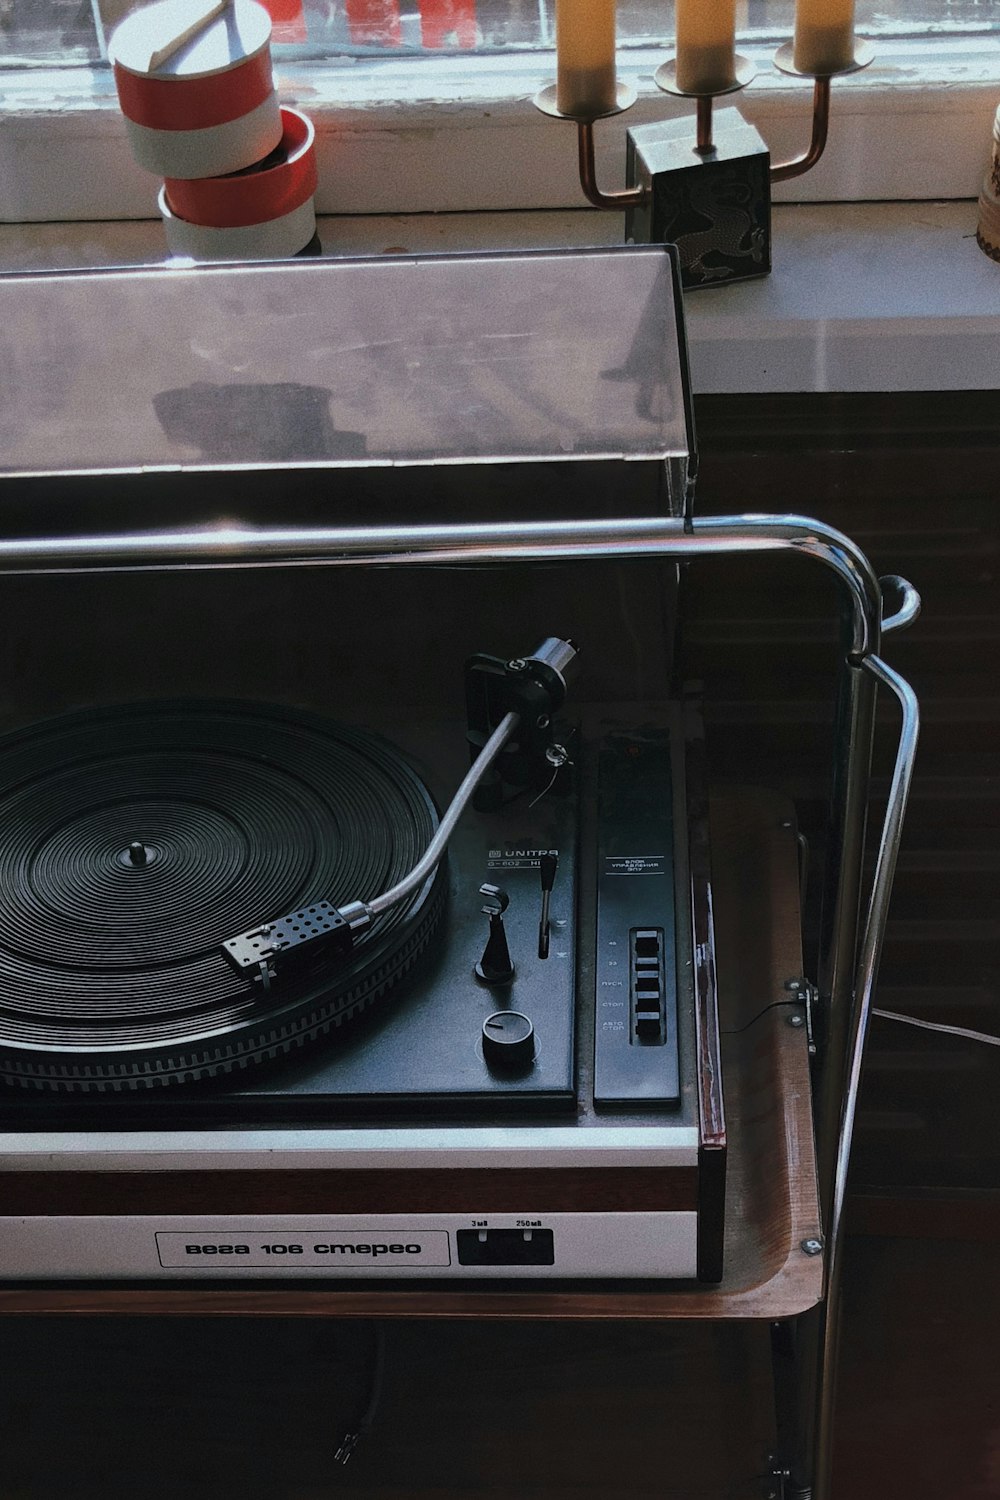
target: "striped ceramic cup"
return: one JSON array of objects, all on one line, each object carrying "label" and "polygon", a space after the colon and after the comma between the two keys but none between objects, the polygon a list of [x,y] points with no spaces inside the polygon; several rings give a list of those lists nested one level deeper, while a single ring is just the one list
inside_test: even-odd
[{"label": "striped ceramic cup", "polygon": [[157,0],[133,13],[114,31],[109,48],[119,99],[134,156],[141,165],[161,176],[186,179],[213,176],[242,169],[262,159],[280,143],[283,128],[273,83],[270,50],[271,21],[267,11],[255,0],[199,1],[198,6],[176,0]]}]

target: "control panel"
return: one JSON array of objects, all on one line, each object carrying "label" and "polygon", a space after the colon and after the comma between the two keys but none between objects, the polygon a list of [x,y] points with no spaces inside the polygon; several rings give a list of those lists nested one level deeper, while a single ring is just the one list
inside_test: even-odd
[{"label": "control panel", "polygon": [[599,756],[598,787],[599,822],[595,1029],[595,1106],[606,1109],[675,1108],[680,1104],[671,757],[666,735],[609,735]]}]

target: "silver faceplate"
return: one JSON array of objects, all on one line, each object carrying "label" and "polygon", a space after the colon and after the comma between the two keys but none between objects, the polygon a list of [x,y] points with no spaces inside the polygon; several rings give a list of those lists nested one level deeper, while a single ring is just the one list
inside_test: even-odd
[{"label": "silver faceplate", "polygon": [[[0,1218],[0,1280],[47,1279],[195,1279],[212,1282],[263,1279],[384,1280],[422,1278],[454,1280],[622,1277],[694,1278],[697,1271],[697,1216],[692,1210],[660,1213],[574,1213],[518,1216],[494,1214],[474,1219],[455,1214],[291,1215]],[[525,1223],[552,1233],[552,1265],[461,1265],[457,1249],[458,1230],[521,1229]]]}]

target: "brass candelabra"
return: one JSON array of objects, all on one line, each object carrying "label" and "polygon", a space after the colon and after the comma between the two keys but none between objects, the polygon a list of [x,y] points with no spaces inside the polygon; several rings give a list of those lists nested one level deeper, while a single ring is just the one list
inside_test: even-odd
[{"label": "brass candelabra", "polygon": [[742,91],[756,76],[752,62],[736,54],[730,81],[713,91],[693,92],[678,86],[676,62],[666,61],[653,76],[661,91],[695,101],[695,131],[691,140],[689,116],[635,127],[627,132],[626,188],[607,192],[598,185],[595,156],[595,122],[627,111],[636,101],[636,90],[619,82],[613,107],[577,114],[559,108],[555,83],[544,88],[532,102],[544,114],[575,123],[577,130],[580,186],[586,198],[597,209],[625,212],[625,239],[639,243],[673,242],[678,246],[682,284],[689,289],[767,275],[771,268],[771,185],[807,173],[822,157],[829,133],[832,79],[869,66],[875,54],[869,42],[855,41],[853,61],[828,72],[809,72],[795,66],[792,43],[783,44],[773,60],[779,71],[813,81],[811,137],[803,154],[773,165],[767,147],[757,130],[735,108],[715,112],[715,99]]}]

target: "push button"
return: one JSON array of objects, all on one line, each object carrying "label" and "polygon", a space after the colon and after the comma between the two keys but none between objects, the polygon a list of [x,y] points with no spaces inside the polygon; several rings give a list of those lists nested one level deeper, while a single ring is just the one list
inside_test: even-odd
[{"label": "push button", "polygon": [[662,943],[662,930],[656,929],[635,929],[632,934],[634,953],[637,959],[646,958],[659,959]]},{"label": "push button", "polygon": [[633,1040],[648,1045],[662,1044],[665,1039],[665,1002],[663,944],[663,929],[631,929],[630,936],[630,991]]}]

